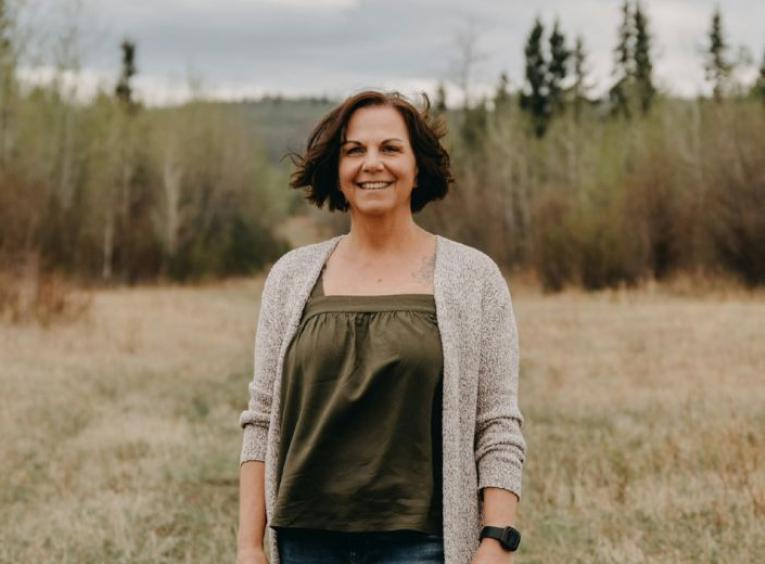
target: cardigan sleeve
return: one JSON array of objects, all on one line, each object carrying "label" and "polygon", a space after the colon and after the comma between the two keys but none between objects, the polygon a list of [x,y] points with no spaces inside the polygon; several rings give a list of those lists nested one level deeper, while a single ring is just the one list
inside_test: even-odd
[{"label": "cardigan sleeve", "polygon": [[475,448],[479,492],[486,487],[497,487],[511,491],[521,498],[522,470],[526,454],[526,444],[521,430],[524,420],[518,405],[519,340],[509,287],[497,264],[492,260],[484,281],[479,371],[478,378]]},{"label": "cardigan sleeve", "polygon": [[269,427],[274,376],[282,337],[278,321],[279,307],[277,292],[279,285],[277,278],[277,262],[266,277],[261,297],[261,302],[255,337],[253,377],[248,386],[249,392],[248,409],[240,414],[240,425],[243,430],[240,464],[253,460],[265,461],[268,428]]}]

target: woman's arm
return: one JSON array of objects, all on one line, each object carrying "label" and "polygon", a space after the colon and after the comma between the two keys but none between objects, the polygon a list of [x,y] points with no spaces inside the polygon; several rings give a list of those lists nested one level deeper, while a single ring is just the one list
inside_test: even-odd
[{"label": "woman's arm", "polygon": [[265,492],[265,464],[273,387],[282,336],[279,307],[277,262],[267,274],[262,293],[255,339],[253,380],[248,385],[250,396],[247,409],[240,414],[240,425],[243,429],[240,459],[240,506],[238,540],[238,563],[265,564],[264,541],[267,522]]},{"label": "woman's arm", "polygon": [[521,430],[524,420],[518,405],[519,342],[509,287],[496,263],[492,261],[486,273],[483,292],[482,322],[480,342],[480,362],[478,378],[475,449],[479,491],[485,487],[499,488],[509,491],[520,501],[523,463],[525,462],[526,444]]},{"label": "woman's arm", "polygon": [[265,493],[265,464],[260,461],[249,461],[240,465],[240,500],[238,542],[238,562],[259,562],[258,558],[265,556],[264,547],[264,539],[266,524]]},{"label": "woman's arm", "polygon": [[279,260],[270,270],[264,283],[255,337],[253,377],[248,386],[250,397],[247,409],[240,414],[240,425],[243,430],[240,464],[254,460],[265,461],[273,388],[282,338],[282,306],[279,297]]},{"label": "woman's arm", "polygon": [[[525,461],[526,444],[521,430],[523,417],[518,406],[518,383],[519,351],[517,329],[508,285],[497,265],[493,261],[485,274],[482,301],[482,323],[480,335],[480,352],[476,420],[475,453],[482,526],[506,527],[514,525],[517,506],[520,499],[523,465]],[[483,538],[472,560],[472,564],[512,562],[512,553],[507,552],[496,539]]]}]

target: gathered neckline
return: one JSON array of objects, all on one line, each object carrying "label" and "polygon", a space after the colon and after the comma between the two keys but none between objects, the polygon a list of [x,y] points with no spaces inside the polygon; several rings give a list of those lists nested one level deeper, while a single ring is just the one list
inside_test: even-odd
[{"label": "gathered neckline", "polygon": [[324,291],[323,275],[326,268],[326,262],[324,262],[320,270],[317,284],[319,291],[319,295],[313,296],[309,296],[309,299],[317,299],[328,300],[332,298],[340,298],[344,301],[351,300],[355,298],[362,300],[368,299],[373,301],[379,299],[399,297],[403,297],[407,298],[412,297],[422,297],[434,299],[436,294],[432,293],[397,293],[393,294],[353,295],[340,294],[326,295]]}]

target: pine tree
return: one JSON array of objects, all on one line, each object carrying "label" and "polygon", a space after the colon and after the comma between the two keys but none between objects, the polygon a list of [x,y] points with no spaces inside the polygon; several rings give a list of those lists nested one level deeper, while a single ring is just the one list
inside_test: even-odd
[{"label": "pine tree", "polygon": [[549,78],[549,93],[550,105],[552,114],[562,114],[565,110],[565,93],[563,84],[568,75],[568,70],[569,60],[572,54],[566,46],[565,36],[561,32],[558,18],[556,18],[552,32],[549,40],[550,47]]},{"label": "pine tree", "polygon": [[135,106],[133,98],[133,91],[130,81],[137,71],[135,65],[135,43],[126,39],[121,43],[122,57],[122,68],[120,77],[115,89],[115,94],[117,98],[124,106],[127,110],[133,110]]},{"label": "pine tree", "polygon": [[765,105],[765,48],[763,54],[761,65],[759,69],[759,74],[758,78],[753,87],[753,95],[761,100]]},{"label": "pine tree", "polygon": [[131,81],[136,72],[135,60],[136,46],[132,41],[125,39],[121,44],[122,59],[120,76],[114,91],[120,111],[115,126],[115,149],[118,153],[114,189],[109,195],[106,215],[102,272],[103,279],[110,279],[113,274],[115,255],[119,255],[120,262],[117,266],[123,277],[129,275],[133,254],[135,234],[133,227],[134,219],[133,207],[135,183],[138,169],[136,130],[135,118],[138,105],[134,99]]},{"label": "pine tree", "polygon": [[527,39],[525,50],[525,77],[531,92],[521,92],[520,101],[520,107],[531,116],[534,127],[534,131],[537,137],[543,137],[546,131],[551,113],[550,109],[549,92],[547,72],[547,61],[543,49],[543,43],[544,27],[538,16]]},{"label": "pine tree", "polygon": [[729,46],[724,36],[720,11],[718,6],[713,14],[708,38],[709,42],[704,66],[706,79],[713,83],[713,96],[716,102],[720,103],[727,89],[729,80],[733,71],[733,64],[728,60],[727,53]]},{"label": "pine tree", "polygon": [[634,68],[637,92],[641,108],[644,114],[649,111],[656,92],[652,76],[653,70],[653,66],[651,58],[651,45],[652,37],[648,29],[648,22],[639,1],[635,5],[634,18],[635,44],[634,45]]},{"label": "pine tree", "polygon": [[612,105],[612,113],[617,114],[621,113],[627,118],[631,118],[631,113],[629,100],[635,77],[634,60],[634,31],[633,26],[634,22],[630,7],[629,0],[625,0],[622,7],[622,22],[618,34],[618,43],[615,49],[615,65],[612,73],[615,78],[615,82],[608,92]]},{"label": "pine tree", "polygon": [[16,63],[16,53],[13,43],[13,35],[14,23],[5,0],[0,0],[0,163],[5,163],[9,157],[12,142],[11,135],[12,101],[16,93]]},{"label": "pine tree", "polygon": [[573,99],[575,119],[579,120],[584,103],[589,101],[587,94],[591,87],[587,82],[587,74],[589,69],[587,67],[587,53],[584,46],[584,39],[579,35],[576,40],[573,55],[574,84],[570,87]]},{"label": "pine tree", "polygon": [[13,23],[5,0],[0,0],[0,72],[3,79],[6,77],[7,67],[13,63],[15,58],[13,50],[12,37]]},{"label": "pine tree", "polygon": [[445,86],[443,82],[439,82],[436,91],[436,95],[434,107],[435,113],[440,114],[445,113],[447,109],[446,99],[447,95]]}]

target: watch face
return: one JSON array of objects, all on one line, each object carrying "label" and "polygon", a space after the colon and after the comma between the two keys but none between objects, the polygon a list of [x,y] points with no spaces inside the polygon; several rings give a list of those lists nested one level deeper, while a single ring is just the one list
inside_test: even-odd
[{"label": "watch face", "polygon": [[521,538],[520,533],[512,527],[502,527],[486,526],[481,530],[480,538],[489,537],[498,540],[504,549],[510,551],[515,551],[519,546]]},{"label": "watch face", "polygon": [[510,527],[506,527],[503,532],[503,537],[501,541],[505,548],[511,551],[513,551],[517,549],[520,543],[520,534],[514,529]]}]

